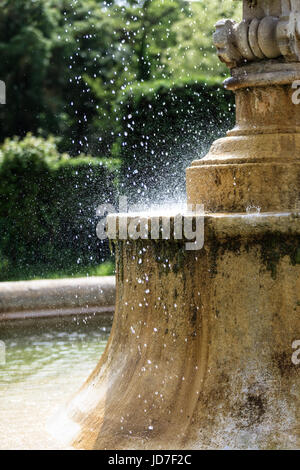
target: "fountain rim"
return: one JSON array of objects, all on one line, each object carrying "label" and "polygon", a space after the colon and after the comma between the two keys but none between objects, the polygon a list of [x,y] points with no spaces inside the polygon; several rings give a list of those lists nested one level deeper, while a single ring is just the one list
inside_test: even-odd
[{"label": "fountain rim", "polygon": [[[121,241],[129,243],[138,241],[128,238],[123,238],[120,235],[120,222],[123,227],[135,221],[144,224],[144,236],[139,240],[158,242],[170,242],[179,243],[189,241],[183,234],[182,239],[175,239],[171,229],[174,225],[175,217],[188,217],[203,222],[205,237],[209,238],[212,236],[222,239],[238,237],[241,238],[253,239],[275,232],[282,235],[300,235],[300,207],[292,211],[259,212],[259,208],[253,206],[249,208],[249,212],[225,213],[218,213],[208,212],[202,214],[182,211],[175,215],[168,215],[164,213],[152,215],[147,215],[143,212],[109,214],[107,217],[107,228],[115,224],[116,229],[113,235],[108,230],[108,238],[112,241]],[[170,219],[171,233],[170,238],[161,238],[155,239],[151,238],[151,222],[157,222],[157,218],[161,222],[165,219]]]}]

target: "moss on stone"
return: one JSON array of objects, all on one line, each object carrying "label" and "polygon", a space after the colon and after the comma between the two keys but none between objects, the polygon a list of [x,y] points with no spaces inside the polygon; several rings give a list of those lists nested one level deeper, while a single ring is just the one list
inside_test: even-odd
[{"label": "moss on stone", "polygon": [[[212,231],[207,238],[203,250],[209,255],[210,275],[213,277],[217,275],[218,260],[227,252],[231,252],[238,255],[244,250],[248,252],[255,247],[259,248],[261,259],[266,268],[270,272],[273,279],[276,278],[278,264],[283,257],[288,256],[292,265],[300,264],[300,236],[284,235],[279,232],[271,233],[267,233],[262,237],[245,240],[240,236],[231,237],[224,240],[218,239]],[[139,239],[130,243],[119,240],[114,242],[115,246],[117,266],[117,271],[121,282],[124,279],[123,250],[126,250],[126,256],[129,256],[128,249],[133,247],[136,255],[146,247],[150,248],[153,253],[155,261],[159,269],[159,276],[166,275],[171,272],[184,275],[185,271],[183,267],[193,262],[196,251],[187,251],[183,240],[145,240]]]},{"label": "moss on stone", "polygon": [[176,274],[183,271],[183,267],[186,261],[187,252],[186,252],[184,243],[172,240],[159,240],[155,243],[153,245],[155,260],[160,267],[159,275],[166,274],[170,272],[174,272]]},{"label": "moss on stone", "polygon": [[219,239],[212,233],[209,238],[209,246],[210,268],[211,276],[214,277],[217,273],[218,258],[228,251],[232,252],[236,254],[240,254],[241,246],[242,246],[241,237],[237,237],[229,238],[224,241]]},{"label": "moss on stone", "polygon": [[124,281],[124,267],[123,258],[124,242],[119,240],[114,242],[115,253],[116,257],[116,274],[119,280],[122,282]]},{"label": "moss on stone", "polygon": [[266,267],[271,273],[272,278],[276,280],[277,268],[278,264],[283,257],[288,256],[292,265],[300,264],[300,238],[292,236],[285,236],[280,233],[269,233],[259,240],[261,258]]}]

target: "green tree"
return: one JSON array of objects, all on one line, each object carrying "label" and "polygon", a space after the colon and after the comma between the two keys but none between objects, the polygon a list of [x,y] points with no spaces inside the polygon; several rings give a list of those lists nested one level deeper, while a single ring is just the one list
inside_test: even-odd
[{"label": "green tree", "polygon": [[0,118],[1,122],[0,133],[1,141],[5,136],[18,135],[24,135],[28,131],[36,132],[45,120],[47,114],[47,125],[51,127],[54,117],[49,106],[49,97],[45,89],[45,83],[51,58],[52,40],[58,25],[58,15],[51,2],[47,0],[37,0],[33,2],[27,2],[23,0],[3,0],[1,4],[0,27],[0,78],[6,83],[7,93],[7,106],[0,108]]},{"label": "green tree", "polygon": [[163,51],[163,56],[162,60],[169,68],[171,74],[177,78],[182,78],[200,73],[204,73],[209,76],[222,76],[229,73],[227,67],[219,61],[212,39],[217,21],[223,18],[232,18],[238,20],[241,16],[241,10],[242,2],[227,0],[211,0],[208,2],[204,0],[190,3],[189,14],[172,25],[171,32],[176,38],[173,45]]},{"label": "green tree", "polygon": [[[115,34],[117,27],[116,18],[110,14],[110,7],[104,7],[104,2],[98,2],[94,0],[61,0],[59,9],[61,13],[57,38],[53,54],[53,58],[50,69],[49,80],[59,80],[58,91],[63,97],[65,119],[63,127],[63,132],[65,140],[63,149],[76,156],[83,151],[99,154],[107,154],[114,139],[109,121],[110,117],[109,108],[100,117],[97,110],[101,107],[103,111],[104,101],[113,100],[114,96],[110,93],[114,79],[120,70],[122,61],[119,50],[119,41]],[[92,81],[97,79],[103,86],[103,93],[106,99],[98,103],[91,87]]]},{"label": "green tree", "polygon": [[22,136],[29,131],[46,136],[50,133],[64,137],[61,143],[61,149],[66,150],[75,155],[83,151],[91,151],[98,154],[107,153],[114,139],[110,131],[104,132],[104,136],[97,137],[99,127],[95,127],[95,117],[99,119],[95,97],[86,78],[99,78],[107,86],[122,65],[119,49],[119,41],[115,35],[117,18],[110,14],[111,5],[104,7],[105,3],[94,0],[39,0],[27,2],[23,0],[6,0],[1,6],[0,29],[0,51],[1,55],[0,76],[7,86],[7,105],[1,108],[1,120],[0,141],[9,136],[17,135]]},{"label": "green tree", "polygon": [[187,3],[182,0],[132,0],[124,5],[112,5],[110,12],[110,16],[114,23],[114,36],[113,40],[117,51],[113,53],[116,60],[114,64],[110,64],[110,74],[94,79],[90,76],[85,78],[96,98],[98,106],[98,116],[94,120],[94,129],[98,129],[100,135],[111,135],[112,153],[115,148],[118,155],[122,137],[120,131],[124,117],[117,103],[124,90],[128,87],[138,82],[144,82],[158,78],[164,78],[168,76],[168,67],[162,62],[163,51],[176,44],[176,34],[170,30],[173,24],[188,13]]},{"label": "green tree", "polygon": [[131,47],[132,51],[133,61],[132,65],[135,72],[135,78],[139,81],[144,81],[157,78],[163,75],[165,67],[161,60],[162,54],[165,49],[171,46],[176,47],[176,34],[172,32],[172,25],[177,21],[183,19],[188,10],[187,3],[183,0],[132,0],[129,5],[115,8],[115,15],[124,18],[123,33],[123,41]]},{"label": "green tree", "polygon": [[44,136],[51,134],[61,137],[60,149],[75,156],[82,152],[98,155],[106,155],[118,148],[116,142],[121,139],[120,124],[123,118],[116,104],[124,89],[138,82],[160,79],[185,77],[201,71],[211,75],[222,74],[225,70],[216,57],[212,41],[213,24],[222,16],[236,16],[241,4],[230,0],[190,3],[180,0],[129,0],[124,4],[94,0],[3,0],[1,5],[0,28],[0,79],[5,81],[7,86],[7,105],[0,108],[0,141],[9,136],[16,135],[22,136],[29,131]]}]

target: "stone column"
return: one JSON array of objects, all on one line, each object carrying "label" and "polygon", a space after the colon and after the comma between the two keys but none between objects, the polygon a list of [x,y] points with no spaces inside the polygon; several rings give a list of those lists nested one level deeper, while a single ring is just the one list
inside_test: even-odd
[{"label": "stone column", "polygon": [[225,81],[225,87],[236,92],[236,125],[225,137],[214,142],[208,155],[201,160],[195,160],[187,171],[187,185],[188,199],[190,203],[203,203],[207,212],[244,212],[253,208],[263,212],[289,210],[295,209],[300,200],[300,104],[296,105],[297,93],[296,87],[300,85],[300,43],[300,0],[288,1],[284,0],[252,1],[245,1],[243,10],[244,18],[239,24],[231,20],[221,20],[216,26],[214,41],[217,48],[219,57],[231,69],[231,77]]}]

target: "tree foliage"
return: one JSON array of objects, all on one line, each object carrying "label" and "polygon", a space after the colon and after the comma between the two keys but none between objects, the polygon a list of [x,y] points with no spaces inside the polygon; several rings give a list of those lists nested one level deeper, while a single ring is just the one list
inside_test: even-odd
[{"label": "tree foliage", "polygon": [[167,64],[171,74],[175,76],[183,78],[187,76],[191,76],[197,73],[204,73],[209,76],[222,76],[228,73],[226,66],[219,61],[212,39],[215,28],[215,24],[222,18],[232,18],[238,20],[241,16],[242,2],[238,2],[230,0],[210,0],[209,2],[204,0],[190,3],[189,14],[178,21],[173,23],[170,30],[175,38],[175,44],[172,45],[163,52],[163,62]]},{"label": "tree foliage", "polygon": [[241,2],[211,0],[188,3],[183,0],[130,0],[125,3],[93,0],[3,0],[1,5],[0,28],[0,78],[7,83],[7,105],[0,108],[0,141],[7,137],[15,135],[24,136],[28,131],[45,136],[50,134],[61,136],[60,149],[75,156],[83,152],[95,155],[109,155],[116,150],[121,118],[118,111],[117,102],[125,87],[150,80],[191,77],[195,73],[204,72],[208,75],[221,75],[225,70],[219,63],[212,45],[212,35],[214,24],[221,16],[237,16]]}]

